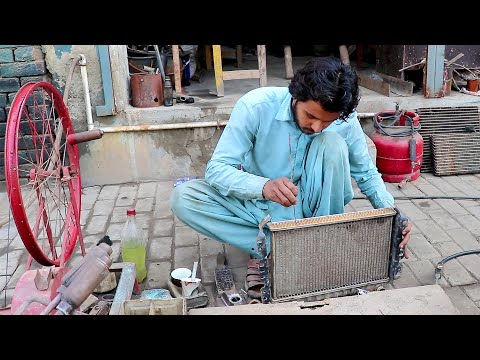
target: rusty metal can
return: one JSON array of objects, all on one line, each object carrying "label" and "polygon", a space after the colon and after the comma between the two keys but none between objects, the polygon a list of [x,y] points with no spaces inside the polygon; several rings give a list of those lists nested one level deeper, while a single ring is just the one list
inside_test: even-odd
[{"label": "rusty metal can", "polygon": [[161,106],[163,103],[163,84],[161,74],[145,74],[139,73],[137,74],[131,74],[130,85],[131,83],[132,101],[132,106],[137,107],[152,107]]},{"label": "rusty metal can", "polygon": [[476,92],[478,91],[479,81],[478,79],[467,79],[467,90],[469,91]]}]

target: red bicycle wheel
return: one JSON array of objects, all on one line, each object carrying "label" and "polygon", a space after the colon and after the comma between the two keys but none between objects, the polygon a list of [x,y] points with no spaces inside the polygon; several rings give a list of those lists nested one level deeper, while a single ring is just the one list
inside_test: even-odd
[{"label": "red bicycle wheel", "polygon": [[70,257],[76,244],[80,229],[81,183],[78,148],[68,143],[67,136],[73,134],[74,130],[67,109],[59,92],[54,86],[46,82],[26,83],[20,88],[12,103],[7,122],[5,145],[5,172],[9,199],[13,217],[19,234],[27,250],[39,264],[47,266],[62,266]]}]

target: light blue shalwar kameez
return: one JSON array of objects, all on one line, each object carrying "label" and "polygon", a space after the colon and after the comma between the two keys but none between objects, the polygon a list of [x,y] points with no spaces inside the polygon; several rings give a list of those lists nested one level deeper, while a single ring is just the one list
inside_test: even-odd
[{"label": "light blue shalwar kameez", "polygon": [[[183,222],[204,235],[239,248],[257,257],[256,240],[259,222],[269,213],[273,221],[294,220],[293,206],[287,208],[275,202],[265,199],[261,193],[267,180],[291,176],[291,162],[293,169],[293,181],[299,190],[295,207],[296,219],[317,216],[344,213],[344,206],[353,199],[351,176],[375,208],[393,207],[394,202],[369,155],[364,133],[355,112],[346,121],[336,120],[321,133],[308,135],[301,132],[294,122],[290,105],[292,98],[287,87],[262,87],[249,92],[239,99],[233,109],[226,127],[206,168],[205,179],[192,180],[175,187],[170,202],[172,211]],[[269,233],[266,228],[268,253],[270,249]]]}]

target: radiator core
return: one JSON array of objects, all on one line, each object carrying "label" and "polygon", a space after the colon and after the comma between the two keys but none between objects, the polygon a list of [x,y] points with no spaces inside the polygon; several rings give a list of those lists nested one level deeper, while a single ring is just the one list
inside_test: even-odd
[{"label": "radiator core", "polygon": [[433,160],[434,174],[438,176],[442,176],[458,174],[463,174],[480,173],[480,133],[449,134],[439,134],[431,137]]},{"label": "radiator core", "polygon": [[397,212],[393,209],[380,209],[277,222],[269,223],[271,242],[271,302],[310,298],[317,300],[342,294],[346,295],[360,287],[389,282],[389,261],[394,217]]},{"label": "radiator core", "polygon": [[458,133],[463,134],[467,131],[480,131],[480,115],[478,106],[462,106],[460,107],[449,107],[423,108],[415,109],[415,112],[419,115],[421,127],[419,133],[423,138],[424,142],[423,157],[421,172],[433,172],[433,157],[431,149],[431,136],[443,134],[454,134]]}]

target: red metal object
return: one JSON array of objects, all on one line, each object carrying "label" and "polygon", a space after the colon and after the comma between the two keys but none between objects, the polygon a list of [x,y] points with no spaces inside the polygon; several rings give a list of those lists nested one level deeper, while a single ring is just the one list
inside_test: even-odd
[{"label": "red metal object", "polygon": [[68,135],[67,140],[67,142],[71,145],[73,145],[85,142],[94,140],[99,139],[103,136],[104,132],[100,129],[93,129],[91,130],[77,133]]},{"label": "red metal object", "polygon": [[[16,284],[14,293],[12,299],[11,306],[8,313],[4,312],[4,314],[38,315],[45,309],[47,304],[55,298],[63,277],[69,270],[69,268],[63,267],[56,267],[49,269],[27,270],[20,278]],[[52,270],[53,277],[48,284],[48,288],[44,290],[37,289],[34,279],[38,272],[47,272]]]},{"label": "red metal object", "polygon": [[[412,181],[416,179],[420,176],[420,170],[423,160],[423,137],[417,132],[413,132],[414,135],[393,137],[381,133],[376,129],[370,136],[376,147],[377,154],[376,159],[376,165],[384,181],[394,183],[399,183],[406,178],[409,177],[408,181]],[[412,136],[416,143],[415,150],[416,155],[413,164],[410,158],[410,143]],[[418,114],[411,112],[404,113],[412,118],[414,126],[418,126],[420,121]],[[410,126],[406,121],[404,115],[401,115],[397,125],[404,127]],[[383,112],[382,115],[389,114],[395,115],[395,111]]]},{"label": "red metal object", "polygon": [[139,73],[137,74],[132,74],[130,80],[132,96],[132,105],[135,107],[154,107],[163,105],[163,83],[161,74],[143,74]]},{"label": "red metal object", "polygon": [[[70,144],[66,140],[74,131],[68,111],[58,90],[48,82],[26,83],[20,88],[12,103],[8,118],[5,142],[5,171],[8,195],[13,217],[20,236],[28,252],[39,264],[47,266],[62,266],[70,258],[80,232],[81,180],[79,169],[79,153],[76,144]],[[25,179],[30,181],[25,185]]]}]

